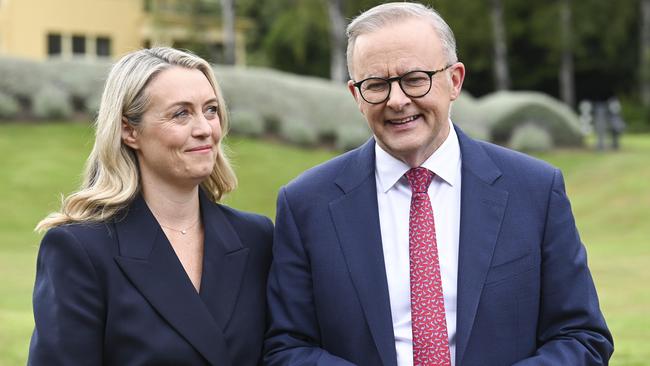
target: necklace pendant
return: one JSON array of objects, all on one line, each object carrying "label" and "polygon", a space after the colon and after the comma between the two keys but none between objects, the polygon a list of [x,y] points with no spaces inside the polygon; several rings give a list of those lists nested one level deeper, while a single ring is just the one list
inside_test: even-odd
[{"label": "necklace pendant", "polygon": [[187,233],[187,231],[186,230],[182,230],[180,231],[182,235],[186,235]]}]

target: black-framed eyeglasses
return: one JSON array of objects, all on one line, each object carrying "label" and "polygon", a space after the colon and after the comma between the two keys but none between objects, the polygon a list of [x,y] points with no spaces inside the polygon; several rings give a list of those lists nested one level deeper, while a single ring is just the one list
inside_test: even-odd
[{"label": "black-framed eyeglasses", "polygon": [[391,90],[391,86],[394,81],[397,81],[404,94],[411,98],[419,98],[424,96],[430,91],[432,84],[432,77],[438,73],[446,70],[453,65],[450,64],[440,69],[432,71],[417,70],[411,71],[400,76],[389,78],[372,77],[353,83],[353,86],[358,89],[362,98],[367,102],[371,104],[379,104],[385,102],[389,98]]}]

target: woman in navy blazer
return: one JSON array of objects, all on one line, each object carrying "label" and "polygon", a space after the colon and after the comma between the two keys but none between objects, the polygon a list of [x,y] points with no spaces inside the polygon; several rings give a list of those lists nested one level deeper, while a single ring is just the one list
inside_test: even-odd
[{"label": "woman in navy blazer", "polygon": [[28,362],[33,365],[258,365],[260,360],[265,322],[265,291],[272,238],[272,223],[268,218],[235,210],[217,203],[222,195],[234,189],[237,182],[220,143],[227,130],[228,122],[224,101],[209,64],[197,56],[169,48],[139,50],[123,57],[112,69],[107,80],[96,124],[96,142],[87,163],[84,183],[79,191],[66,198],[60,212],[52,214],[39,223],[37,230],[48,230],[40,246],[33,300],[35,322]]}]

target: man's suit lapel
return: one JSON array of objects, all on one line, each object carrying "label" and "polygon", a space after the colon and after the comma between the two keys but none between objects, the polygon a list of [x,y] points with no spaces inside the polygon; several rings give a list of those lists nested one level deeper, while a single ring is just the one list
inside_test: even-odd
[{"label": "man's suit lapel", "polygon": [[335,182],[345,194],[330,203],[330,211],[347,265],[374,341],[384,365],[396,365],[396,355],[388,290],[379,223],[375,177],[374,140],[370,140],[353,155]]},{"label": "man's suit lapel", "polygon": [[475,318],[480,297],[491,262],[505,210],[508,196],[508,192],[494,187],[493,183],[501,176],[501,172],[479,144],[469,138],[457,128],[462,157],[461,213],[460,227],[458,277],[457,319],[456,340],[456,364],[461,365]]},{"label": "man's suit lapel", "polygon": [[[225,359],[228,354],[222,329],[195,290],[162,230],[149,210],[143,198],[139,195],[132,204],[126,217],[115,224],[119,243],[120,253],[115,259],[124,273],[157,312],[212,364],[226,365],[231,363]],[[216,279],[203,277],[203,281],[207,283]]]}]

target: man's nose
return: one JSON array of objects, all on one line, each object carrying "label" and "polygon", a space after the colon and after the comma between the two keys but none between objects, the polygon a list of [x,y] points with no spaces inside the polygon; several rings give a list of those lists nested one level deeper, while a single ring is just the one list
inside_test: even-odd
[{"label": "man's nose", "polygon": [[387,101],[387,106],[392,109],[397,110],[401,110],[404,106],[410,104],[411,100],[404,92],[400,86],[397,80],[391,83],[390,93],[389,97]]}]

